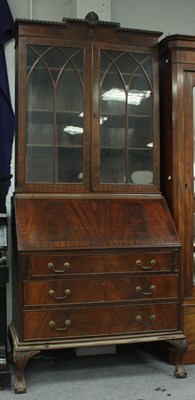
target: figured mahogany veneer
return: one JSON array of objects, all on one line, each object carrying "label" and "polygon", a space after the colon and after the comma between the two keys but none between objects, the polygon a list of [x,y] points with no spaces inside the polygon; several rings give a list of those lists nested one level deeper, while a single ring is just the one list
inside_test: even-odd
[{"label": "figured mahogany veneer", "polygon": [[[50,276],[55,275],[55,269],[57,269],[60,275],[87,273],[132,272],[140,273],[144,271],[157,271],[155,272],[171,271],[173,266],[173,259],[177,254],[168,249],[165,252],[162,248],[160,254],[158,249],[154,249],[150,252],[146,253],[145,251],[140,249],[140,251],[135,251],[130,254],[122,252],[113,254],[109,253],[104,253],[101,255],[89,255],[82,251],[82,257],[79,255],[71,255],[67,250],[66,255],[60,255],[55,251],[50,255],[37,255],[33,256],[28,259],[30,272],[31,276]],[[82,270],[80,269],[82,264]]]},{"label": "figured mahogany veneer", "polygon": [[175,245],[176,235],[176,231],[170,219],[170,215],[166,203],[163,198],[143,198],[133,198],[129,199],[119,198],[112,199],[102,198],[91,199],[85,198],[64,198],[62,197],[49,199],[45,198],[15,198],[15,211],[17,224],[18,238],[18,246],[19,250],[50,250],[98,248],[120,248],[131,247],[138,248],[142,247],[167,246]]},{"label": "figured mahogany veneer", "polygon": [[[16,367],[23,373],[29,354],[21,353],[28,345],[33,350],[32,355],[48,346],[54,348],[97,344],[122,343],[136,341],[145,341],[146,337],[152,340],[177,340],[179,354],[185,352],[184,337],[180,329],[181,319],[179,310],[180,304],[180,287],[179,283],[180,269],[180,244],[165,201],[161,196],[133,198],[86,196],[78,197],[49,197],[16,195],[14,201],[14,207],[16,226],[16,237],[18,245],[18,271],[15,283],[16,294],[22,290],[23,296],[19,296],[16,305],[20,310],[20,318],[14,314],[10,331],[15,344],[15,357]],[[17,383],[20,388],[15,390],[21,393],[24,389],[24,381]],[[186,375],[180,363],[178,374]],[[22,355],[22,371],[19,360]]]},{"label": "figured mahogany veneer", "polygon": [[142,277],[138,276],[125,275],[124,277],[119,276],[112,278],[104,275],[96,278],[69,279],[51,280],[47,280],[28,282],[24,283],[24,306],[37,305],[51,305],[71,303],[82,303],[120,301],[129,301],[143,299],[155,299],[167,297],[176,299],[177,295],[178,279],[177,275],[161,276],[150,275]]},{"label": "figured mahogany veneer", "polygon": [[[153,332],[175,330],[177,323],[177,304],[160,304],[132,306],[122,306],[82,308],[68,309],[64,310],[58,309],[46,311],[34,311],[24,312],[24,335],[27,340],[36,340],[60,338],[71,339],[90,336],[105,335],[109,338],[109,335],[129,334],[147,332]],[[53,327],[51,323],[53,321]]]}]

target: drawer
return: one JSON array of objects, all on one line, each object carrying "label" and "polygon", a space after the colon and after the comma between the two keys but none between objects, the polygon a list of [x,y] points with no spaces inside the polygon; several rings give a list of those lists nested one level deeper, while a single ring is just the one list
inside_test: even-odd
[{"label": "drawer", "polygon": [[[122,253],[97,255],[60,255],[40,256],[33,256],[29,258],[30,266],[31,276],[55,276],[71,274],[105,273],[114,272],[112,273],[133,272],[156,272],[171,271],[173,268],[173,256],[171,252],[164,252],[160,253],[156,252],[145,253],[139,252],[126,254]],[[178,253],[174,252],[174,264],[178,263],[177,257]]]},{"label": "drawer", "polygon": [[101,280],[91,279],[82,280],[76,279],[70,279],[64,280],[62,279],[58,281],[45,281],[39,282],[37,281],[24,283],[24,305],[49,305],[70,303],[93,302],[103,301],[103,288]]},{"label": "drawer", "polygon": [[104,300],[107,301],[117,301],[140,300],[144,300],[172,298],[177,298],[178,292],[178,278],[176,275],[164,276],[153,276],[151,275],[146,277],[134,277],[115,279],[109,279],[104,281],[104,293],[105,291]]},{"label": "drawer", "polygon": [[159,276],[149,275],[146,277],[133,277],[129,276],[125,278],[122,277],[112,278],[105,277],[101,279],[63,279],[59,280],[26,282],[24,284],[24,305],[50,305],[61,304],[93,302],[126,301],[143,299],[168,298],[177,298],[178,275]]},{"label": "drawer", "polygon": [[104,307],[64,309],[60,309],[41,311],[24,311],[24,340],[41,340],[59,338],[74,338],[101,335],[110,335],[131,334],[138,333],[177,330],[177,304],[165,304],[143,305],[136,305]]}]

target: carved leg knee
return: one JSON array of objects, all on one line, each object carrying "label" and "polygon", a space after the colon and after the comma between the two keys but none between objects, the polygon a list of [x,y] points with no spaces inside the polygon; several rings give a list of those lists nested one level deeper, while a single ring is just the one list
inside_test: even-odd
[{"label": "carved leg knee", "polygon": [[181,338],[183,339],[168,340],[169,343],[175,347],[176,351],[176,362],[175,369],[174,373],[177,378],[182,379],[180,378],[185,378],[187,377],[187,373],[183,365],[183,359],[184,355],[187,350],[187,342],[186,338]]},{"label": "carved leg knee", "polygon": [[13,355],[13,359],[15,364],[16,370],[16,380],[14,390],[16,394],[21,394],[26,392],[26,387],[24,375],[24,370],[29,359],[31,358],[38,353],[40,352],[38,351],[31,351],[27,352],[21,351],[15,351]]}]

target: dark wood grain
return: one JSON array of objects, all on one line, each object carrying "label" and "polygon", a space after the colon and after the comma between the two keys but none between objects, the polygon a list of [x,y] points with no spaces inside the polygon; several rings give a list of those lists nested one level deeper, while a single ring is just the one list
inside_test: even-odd
[{"label": "dark wood grain", "polygon": [[142,199],[90,199],[60,198],[47,199],[17,198],[15,201],[15,209],[19,250],[38,249],[97,248],[116,247],[114,248],[130,247],[179,246],[179,241],[168,210],[166,203],[163,198],[155,199],[146,198]]},{"label": "dark wood grain", "polygon": [[[122,278],[118,277],[112,278],[104,276],[98,278],[84,279],[70,279],[54,281],[44,281],[28,282],[24,283],[24,307],[30,305],[49,305],[77,303],[85,303],[119,301],[131,301],[143,299],[146,301],[167,297],[168,298],[177,298],[178,279],[177,276],[151,276],[139,278],[140,276],[136,277],[128,276]],[[49,294],[52,289],[55,294],[55,298]],[[70,290],[70,294],[66,296],[66,290]],[[137,289],[139,286],[140,290]]]},{"label": "dark wood grain", "polygon": [[[24,313],[24,338],[28,340],[36,339],[67,338],[94,335],[106,335],[126,333],[135,333],[173,330],[177,330],[177,306],[174,304],[154,304],[156,305],[128,306],[119,306],[92,308],[83,308],[62,310],[46,311],[29,311]],[[57,331],[49,326],[49,321],[55,321],[57,329],[63,328],[65,320],[70,320],[71,324],[65,331]],[[141,315],[141,321],[137,321],[136,317]],[[154,319],[150,317],[154,315]]]},{"label": "dark wood grain", "polygon": [[186,362],[195,362],[194,318],[195,308],[195,288],[193,283],[194,269],[193,251],[194,231],[194,182],[193,180],[194,168],[193,154],[194,150],[193,115],[193,97],[192,92],[195,85],[195,37],[186,35],[171,35],[163,40],[160,44],[160,65],[161,99],[161,146],[162,156],[161,160],[162,184],[162,192],[167,201],[182,244],[181,253],[181,257],[182,289],[184,294],[183,307],[182,307],[184,315],[182,328],[188,339],[188,353],[185,357]]},{"label": "dark wood grain", "polygon": [[[23,269],[23,279],[27,278],[30,279],[34,277],[48,276],[61,276],[82,274],[119,273],[121,274],[129,272],[139,274],[145,274],[146,271],[153,272],[178,272],[179,264],[179,253],[177,249],[173,252],[172,247],[169,251],[161,248],[156,248],[152,250],[139,249],[138,251],[126,249],[126,254],[125,250],[108,252],[98,250],[98,254],[94,254],[93,252],[87,253],[82,251],[73,253],[68,252],[53,252],[50,254],[44,254],[32,255],[28,260],[28,267],[25,265]],[[69,263],[69,267],[64,269],[64,263]],[[49,263],[53,264],[53,268],[48,267]],[[21,257],[21,263],[23,265],[22,259],[25,257]],[[136,261],[141,260],[141,264]],[[156,263],[151,263],[153,259]]]}]

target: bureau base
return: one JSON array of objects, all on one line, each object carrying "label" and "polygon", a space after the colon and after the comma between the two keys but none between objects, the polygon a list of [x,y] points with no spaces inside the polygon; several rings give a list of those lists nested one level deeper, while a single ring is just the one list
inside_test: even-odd
[{"label": "bureau base", "polygon": [[9,327],[9,336],[13,351],[13,360],[16,370],[16,380],[14,390],[16,394],[21,394],[26,392],[26,386],[24,372],[28,361],[34,356],[44,350],[68,348],[88,347],[101,345],[126,344],[144,343],[148,342],[165,341],[174,347],[176,356],[175,359],[175,366],[174,375],[178,378],[186,378],[187,374],[183,365],[183,359],[184,355],[187,350],[187,344],[186,337],[181,333],[169,334],[161,333],[153,335],[149,334],[141,335],[125,335],[115,336],[101,337],[103,338],[96,337],[84,339],[74,339],[63,341],[52,341],[44,342],[40,341],[34,342],[20,342],[13,323],[11,323]]}]

